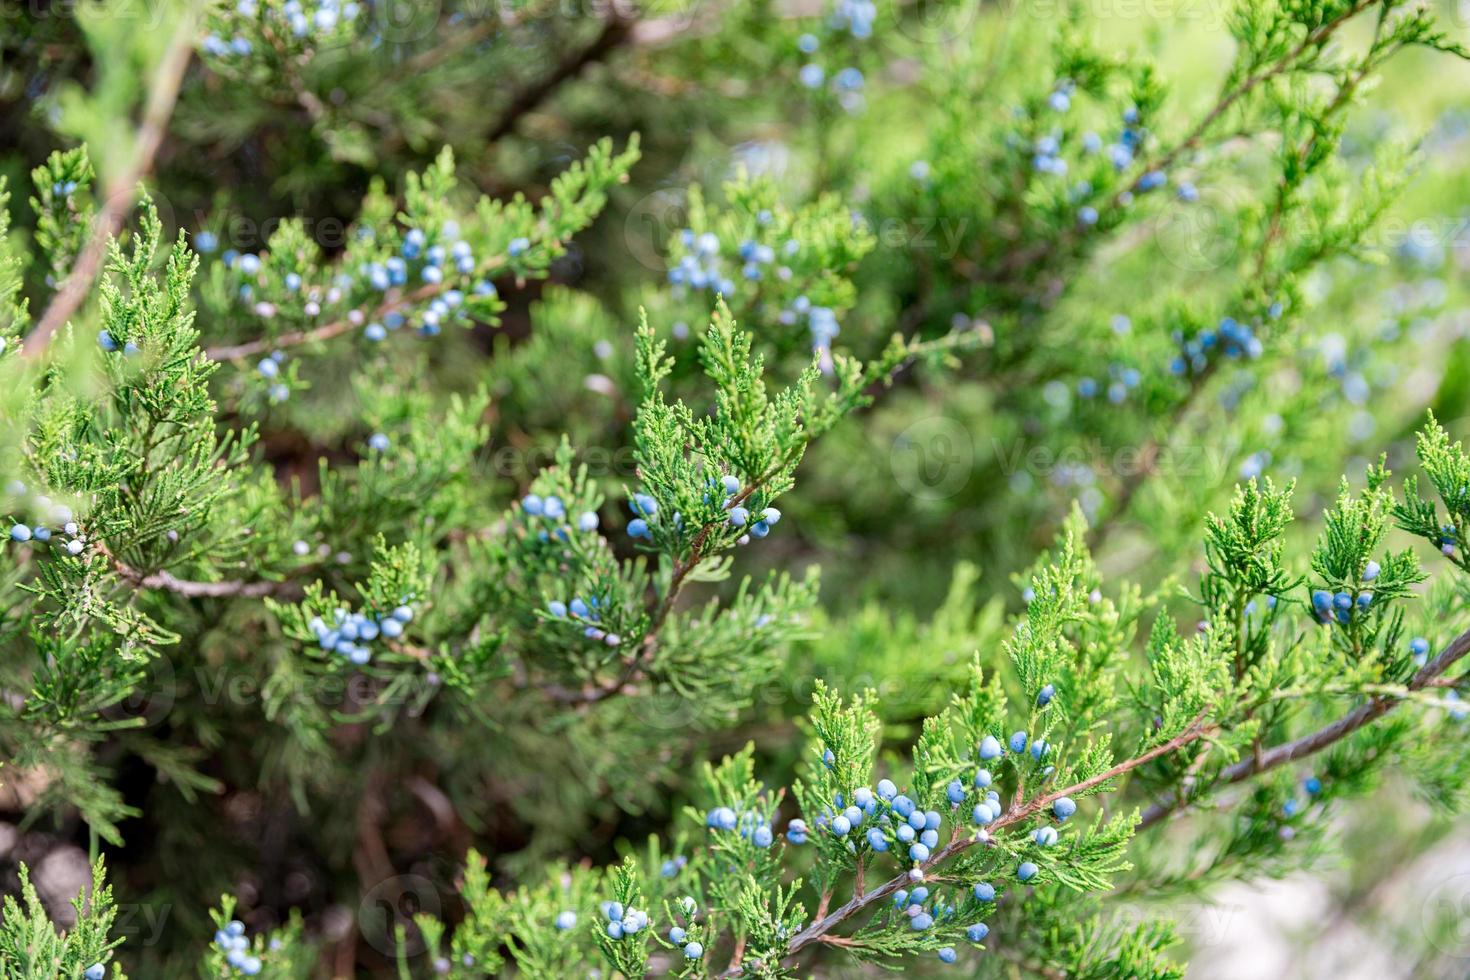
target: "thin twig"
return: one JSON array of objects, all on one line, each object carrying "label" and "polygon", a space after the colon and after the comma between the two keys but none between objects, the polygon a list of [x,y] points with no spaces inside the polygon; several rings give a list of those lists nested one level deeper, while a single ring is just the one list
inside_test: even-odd
[{"label": "thin twig", "polygon": [[259,598],[269,596],[292,597],[301,595],[301,588],[297,583],[288,581],[238,581],[234,580],[207,582],[181,579],[164,570],[145,573],[132,567],[114,555],[106,546],[99,543],[95,546],[97,551],[105,557],[115,572],[134,587],[163,590],[191,598]]},{"label": "thin twig", "polygon": [[23,341],[23,356],[34,357],[46,348],[54,334],[66,323],[81,305],[101,270],[111,241],[121,228],[126,213],[132,208],[140,181],[151,171],[174,109],[183,77],[192,57],[194,41],[194,19],[190,11],[182,15],[154,77],[129,162],[103,187],[103,201],[88,238],[68,276],[54,295],[35,328]]},{"label": "thin twig", "polygon": [[[1248,757],[1224,769],[1211,786],[1235,784],[1259,774],[1317,753],[1333,745],[1401,705],[1408,698],[1382,693],[1373,697],[1331,723],[1309,734]],[[1470,653],[1470,630],[1458,636],[1433,660],[1417,671],[1406,687],[1408,694],[1436,685],[1436,681],[1451,666]],[[1139,829],[1151,826],[1191,802],[1174,794],[1155,802],[1142,813]]]}]

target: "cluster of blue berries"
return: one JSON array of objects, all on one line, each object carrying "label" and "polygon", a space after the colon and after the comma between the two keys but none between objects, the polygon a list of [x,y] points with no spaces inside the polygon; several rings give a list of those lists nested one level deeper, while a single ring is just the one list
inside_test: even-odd
[{"label": "cluster of blue berries", "polygon": [[[1112,404],[1120,404],[1126,400],[1129,392],[1141,383],[1141,374],[1138,369],[1115,362],[1109,366],[1110,380],[1106,389],[1106,397]],[[1095,398],[1101,389],[1100,383],[1095,378],[1084,376],[1077,381],[1076,388],[1078,396],[1087,400]]]},{"label": "cluster of blue berries", "polygon": [[847,30],[855,39],[865,40],[871,37],[877,14],[876,4],[870,0],[836,0],[830,21],[834,29]]},{"label": "cluster of blue berries", "polygon": [[333,612],[334,625],[328,626],[321,617],[313,617],[308,627],[317,638],[322,649],[338,653],[357,665],[363,665],[371,661],[372,651],[370,643],[379,638],[392,640],[402,636],[405,627],[414,617],[414,608],[406,602],[380,618],[339,608]]},{"label": "cluster of blue berries", "polygon": [[[349,0],[345,3],[338,0],[289,0],[278,8],[267,4],[263,9],[257,0],[237,0],[234,12],[241,21],[255,22],[263,10],[268,27],[289,37],[308,42],[318,43],[349,28],[362,12],[359,3]],[[236,33],[227,41],[215,32],[204,37],[202,47],[207,54],[218,57],[247,57],[254,51],[251,41],[241,33]]]},{"label": "cluster of blue berries", "polygon": [[832,371],[831,343],[840,332],[840,326],[835,311],[825,306],[816,305],[803,293],[790,302],[778,315],[778,320],[783,324],[794,325],[804,320],[811,336],[812,349],[820,355],[820,368],[825,374]]},{"label": "cluster of blue berries", "polygon": [[587,639],[614,647],[621,646],[622,638],[619,634],[605,630],[601,625],[601,599],[594,596],[588,598],[574,597],[568,604],[556,599],[547,604],[547,611],[552,617],[560,619],[570,618],[584,623],[584,634]]},{"label": "cluster of blue berries", "polygon": [[608,901],[601,904],[601,910],[607,921],[605,928],[606,934],[615,941],[634,936],[648,926],[650,921],[646,912],[635,908],[626,908],[618,901]]},{"label": "cluster of blue berries", "polygon": [[893,902],[903,915],[909,919],[910,928],[916,931],[927,931],[937,923],[942,923],[953,918],[955,914],[955,907],[951,904],[941,905],[938,896],[933,896],[932,904],[929,889],[923,886],[919,886],[910,891],[900,889],[894,893]]},{"label": "cluster of blue berries", "polygon": [[560,497],[553,495],[542,496],[532,493],[523,497],[520,502],[522,512],[531,520],[544,522],[544,526],[538,527],[536,536],[542,541],[550,540],[553,535],[560,540],[568,540],[573,526],[580,532],[597,531],[601,521],[594,511],[584,511],[578,515],[574,523],[569,520],[565,504]]},{"label": "cluster of blue berries", "polygon": [[718,237],[710,232],[697,234],[691,229],[684,229],[681,233],[681,242],[688,251],[668,273],[669,282],[676,287],[686,287],[696,290],[708,290],[730,298],[735,293],[735,283],[722,272],[720,261],[720,243]]},{"label": "cluster of blue berries", "polygon": [[120,348],[117,342],[109,330],[103,329],[98,331],[97,338],[98,344],[103,351],[110,353],[116,352],[120,349],[125,356],[134,356],[140,352],[138,346],[130,340],[123,343]]},{"label": "cluster of blue berries", "polygon": [[[280,281],[287,293],[301,296],[301,312],[308,317],[318,317],[325,305],[339,304],[352,289],[363,287],[378,295],[419,282],[433,286],[444,283],[449,275],[470,276],[479,265],[471,245],[461,238],[458,223],[447,221],[433,240],[420,228],[409,228],[405,233],[397,255],[358,266],[355,276],[345,272],[338,274],[327,290],[305,283],[298,272],[287,272]],[[253,312],[264,319],[275,316],[278,307],[270,301],[254,302],[264,264],[258,254],[227,249],[220,258],[226,268],[237,274],[237,294],[243,302],[253,303]],[[415,314],[417,331],[424,337],[438,336],[445,324],[461,321],[467,316],[464,291],[448,287]],[[397,309],[386,309],[390,305],[385,299],[380,317],[369,322],[362,308],[355,308],[346,313],[347,322],[363,328],[363,337],[372,342],[380,342],[409,322],[408,315]],[[478,278],[469,289],[474,296],[494,298],[498,294],[492,282]],[[201,252],[210,252],[219,244],[211,232],[199,232],[194,243]],[[511,254],[525,253],[530,240],[522,238],[511,243]]]},{"label": "cluster of blue berries", "polygon": [[1180,376],[1203,373],[1208,366],[1211,355],[1217,352],[1230,359],[1248,358],[1257,360],[1263,352],[1263,344],[1254,334],[1252,327],[1228,316],[1221,319],[1217,329],[1203,331],[1191,338],[1186,338],[1181,331],[1175,331],[1173,337],[1181,353],[1172,359],[1170,366],[1171,373]]},{"label": "cluster of blue berries", "polygon": [[[690,940],[685,929],[678,925],[673,925],[668,931],[667,936],[669,943],[677,947],[681,947],[684,955],[688,960],[698,960],[704,955],[704,949],[702,944],[694,940]],[[695,916],[698,906],[692,897],[686,895],[679,899],[677,905],[683,914],[691,919]]]},{"label": "cluster of blue berries", "polygon": [[[913,800],[902,794],[890,779],[879,780],[877,788],[861,787],[855,790],[849,802],[839,793],[834,798],[832,807],[823,810],[816,823],[837,838],[844,838],[868,823],[862,837],[872,850],[879,853],[887,852],[894,844],[906,849],[907,858],[917,865],[929,860],[938,846],[942,815],[935,811],[921,811]],[[803,843],[807,832],[804,822],[799,829]],[[793,835],[789,828],[788,839]],[[850,848],[857,846],[849,841]],[[915,867],[911,875],[919,870]]]},{"label": "cluster of blue berries", "polygon": [[[1345,626],[1350,623],[1355,613],[1366,611],[1372,604],[1373,592],[1365,589],[1354,593],[1345,590],[1334,593],[1319,589],[1313,591],[1311,598],[1313,608],[1322,623],[1335,623]],[[1363,582],[1372,583],[1380,573],[1380,567],[1376,561],[1368,561],[1361,576]]]},{"label": "cluster of blue berries", "polygon": [[[712,830],[727,832],[738,831],[741,837],[749,840],[759,848],[768,848],[774,843],[774,833],[767,818],[754,809],[748,809],[738,815],[728,806],[720,806],[712,809],[706,814],[706,826]],[[792,843],[805,843],[805,825],[802,824],[802,840]],[[790,841],[793,833],[788,829],[787,837]]]},{"label": "cluster of blue berries", "polygon": [[[70,507],[56,503],[46,496],[38,495],[28,502],[32,512],[43,512],[53,524],[58,525],[67,539],[63,542],[58,540],[57,545],[73,556],[78,556],[85,550],[86,541]],[[48,543],[52,541],[54,533],[51,526],[45,523],[30,524],[15,522],[9,532],[10,541],[20,544],[31,542]],[[26,486],[16,480],[6,488],[10,496],[21,497],[26,495]]]},{"label": "cluster of blue berries", "polygon": [[[831,87],[837,94],[839,104],[849,113],[860,112],[864,105],[862,92],[865,81],[862,73],[858,68],[850,66],[841,69],[831,77]],[[817,62],[809,61],[798,70],[798,79],[801,85],[812,90],[821,89],[828,80],[826,70]],[[821,46],[817,36],[807,33],[798,38],[798,48],[803,54],[814,55]],[[839,6],[858,7],[872,7],[866,0],[840,0]],[[860,15],[855,19],[849,19],[854,26],[863,25],[864,30],[871,30],[871,20]],[[866,38],[867,33],[859,34],[854,28],[854,36]]]},{"label": "cluster of blue berries", "polygon": [[245,930],[244,924],[237,920],[232,920],[224,927],[216,931],[213,942],[216,947],[224,952],[227,963],[241,974],[247,976],[254,976],[260,973],[262,966],[261,960],[250,953],[249,942],[244,934]]},{"label": "cluster of blue berries", "polygon": [[268,383],[267,394],[272,404],[278,404],[290,398],[290,387],[280,380],[282,368],[287,356],[280,350],[275,350],[256,364],[257,373]]},{"label": "cluster of blue berries", "polygon": [[[1041,761],[1049,751],[1050,747],[1043,739],[1031,740],[1026,731],[1017,731],[1011,735],[1007,743],[1011,752],[1020,755],[1029,751],[1034,761]],[[992,761],[1004,757],[1006,750],[998,738],[992,735],[985,735],[978,748],[978,756],[983,761]]]}]

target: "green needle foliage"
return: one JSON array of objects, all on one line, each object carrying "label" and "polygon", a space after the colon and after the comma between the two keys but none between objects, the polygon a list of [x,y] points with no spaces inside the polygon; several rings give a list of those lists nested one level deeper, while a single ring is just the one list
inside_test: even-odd
[{"label": "green needle foliage", "polygon": [[[1439,815],[1463,809],[1470,607],[1470,458],[1455,437],[1469,346],[1443,314],[1462,298],[1436,247],[1383,248],[1385,231],[1460,146],[1364,111],[1382,85],[1406,104],[1402,67],[1470,59],[1430,11],[1396,0],[1240,0],[1226,15],[1227,58],[1212,80],[1145,35],[1123,46],[1096,14],[842,0],[816,12],[764,3],[573,10],[542,3],[416,5],[338,0],[179,1],[130,15],[91,7],[17,20],[0,53],[0,234],[0,871],[0,976],[39,977],[782,977],[875,973],[1180,978],[1193,951],[1177,913],[1203,907],[1215,885],[1310,868],[1392,793]],[[82,891],[46,878],[51,853],[87,857]],[[138,942],[132,910],[165,910],[169,928]]]}]

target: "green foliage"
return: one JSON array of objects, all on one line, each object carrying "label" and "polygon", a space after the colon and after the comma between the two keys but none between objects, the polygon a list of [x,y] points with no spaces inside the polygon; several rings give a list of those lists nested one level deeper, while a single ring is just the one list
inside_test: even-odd
[{"label": "green foliage", "polygon": [[[1251,0],[1230,8],[1227,46],[1204,44],[1186,23],[1111,24],[1074,5],[1053,16],[957,4],[839,4],[822,13],[767,4],[563,10],[539,3],[419,7],[246,0],[155,6],[146,25],[91,7],[19,23],[0,63],[0,116],[19,136],[0,159],[0,506],[14,530],[0,555],[0,814],[21,833],[105,849],[119,887],[181,913],[158,947],[126,942],[100,868],[66,933],[23,871],[0,919],[0,974],[232,976],[247,957],[266,975],[785,977],[883,966],[923,976],[953,956],[975,975],[1178,978],[1188,957],[1169,905],[1231,879],[1285,875],[1330,855],[1341,827],[1415,797],[1439,814],[1462,808],[1470,459],[1452,437],[1466,343],[1440,315],[1464,298],[1436,248],[1386,237],[1424,187],[1459,201],[1454,119],[1420,140],[1429,93],[1404,80],[1421,57],[1470,55],[1428,12],[1397,0]],[[1417,460],[1400,493],[1387,466],[1430,406]]]}]

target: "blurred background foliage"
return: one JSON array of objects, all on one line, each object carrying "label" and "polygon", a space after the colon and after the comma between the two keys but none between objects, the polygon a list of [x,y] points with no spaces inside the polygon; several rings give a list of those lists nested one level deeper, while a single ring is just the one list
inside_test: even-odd
[{"label": "blurred background foliage", "polygon": [[[607,861],[677,813],[690,763],[755,741],[769,781],[789,779],[808,695],[818,678],[848,692],[870,685],[896,744],[947,698],[973,651],[998,645],[1021,600],[1017,578],[1051,542],[1074,499],[1091,521],[1100,568],[1150,587],[1198,575],[1200,524],[1249,475],[1297,480],[1298,520],[1288,533],[1303,564],[1341,473],[1358,474],[1382,452],[1402,470],[1427,409],[1461,436],[1470,390],[1465,284],[1470,264],[1470,66],[1429,50],[1407,50],[1346,111],[1334,206],[1369,209],[1378,182],[1403,184],[1360,244],[1281,273],[1255,260],[1284,136],[1252,118],[1219,139],[1117,233],[1079,242],[1075,206],[1034,174],[1031,139],[1061,78],[1077,82],[1075,125],[1107,132],[1136,104],[1166,147],[1214,104],[1234,52],[1223,3],[881,3],[871,37],[809,0],[680,6],[446,1],[371,5],[365,30],[269,72],[235,72],[200,54],[188,67],[147,184],[168,227],[215,232],[223,248],[257,251],[284,216],[300,215],[317,246],[334,255],[375,177],[392,189],[450,145],[463,183],[495,196],[536,195],[599,138],[641,136],[642,158],[599,219],[541,281],[504,289],[504,324],[447,334],[388,368],[354,347],[301,362],[309,388],[281,405],[247,399],[249,366],[226,367],[216,385],[228,418],[260,423],[262,456],[313,494],[318,465],[360,437],[362,379],[391,386],[397,374],[433,378],[421,395],[436,403],[484,383],[492,396],[478,504],[488,514],[520,496],[565,433],[575,447],[606,447],[612,463],[592,474],[609,494],[620,490],[632,408],[632,337],[639,309],[678,339],[707,319],[714,296],[668,285],[681,230],[747,212],[760,195],[823,216],[812,231],[851,253],[840,343],[871,356],[895,329],[931,336],[974,329],[983,343],[955,369],[919,363],[874,406],[811,449],[779,538],[740,557],[741,571],[822,569],[821,604],[779,674],[725,730],[693,732],[639,704],[583,733],[507,706],[510,754],[476,758],[453,727],[422,728],[410,743],[379,744],[360,726],[338,726],[330,737],[353,771],[293,779],[292,743],[224,703],[173,730],[206,732],[207,771],[228,789],[204,806],[191,806],[121,739],[112,747],[126,797],[143,808],[108,861],[117,890],[175,910],[177,925],[134,951],[140,976],[158,976],[221,890],[240,895],[254,927],[299,906],[340,964],[386,965],[350,938],[363,822],[372,822],[394,866],[447,883],[473,841],[506,883],[551,855]],[[178,5],[133,3],[135,15],[35,1],[0,21],[0,170],[18,190],[51,150],[86,140],[104,180],[124,171],[146,87],[137,68],[179,30],[207,30],[213,11],[178,29]],[[1430,815],[1392,783],[1340,815],[1321,907],[1387,948],[1425,950],[1395,882],[1440,847],[1464,856],[1470,834]],[[1215,320],[1258,287],[1287,311],[1258,360],[1212,373],[1194,391],[1169,371],[1182,325]],[[731,305],[784,377],[808,359],[811,339],[753,284],[739,283]],[[215,664],[282,641],[226,618],[193,623],[184,644]],[[1245,975],[1239,962],[1210,956],[1228,934],[1184,929],[1198,948],[1197,975]],[[29,841],[0,858],[35,862],[76,828],[28,825]],[[1282,977],[1340,938],[1314,927],[1295,937]],[[206,344],[249,338],[249,324],[201,316]],[[610,754],[598,732],[638,728],[640,755]],[[1470,10],[1442,1],[1436,9],[1457,39]],[[849,209],[867,220],[868,244],[838,232]],[[1353,24],[1342,45],[1365,45],[1370,24]],[[821,64],[824,83],[808,88],[800,72]],[[1199,200],[1181,201],[1174,188],[1187,177]],[[673,383],[694,391],[687,357]],[[229,841],[201,861],[200,841]],[[258,737],[249,754],[220,748]],[[855,67],[861,84],[830,84]]]}]

